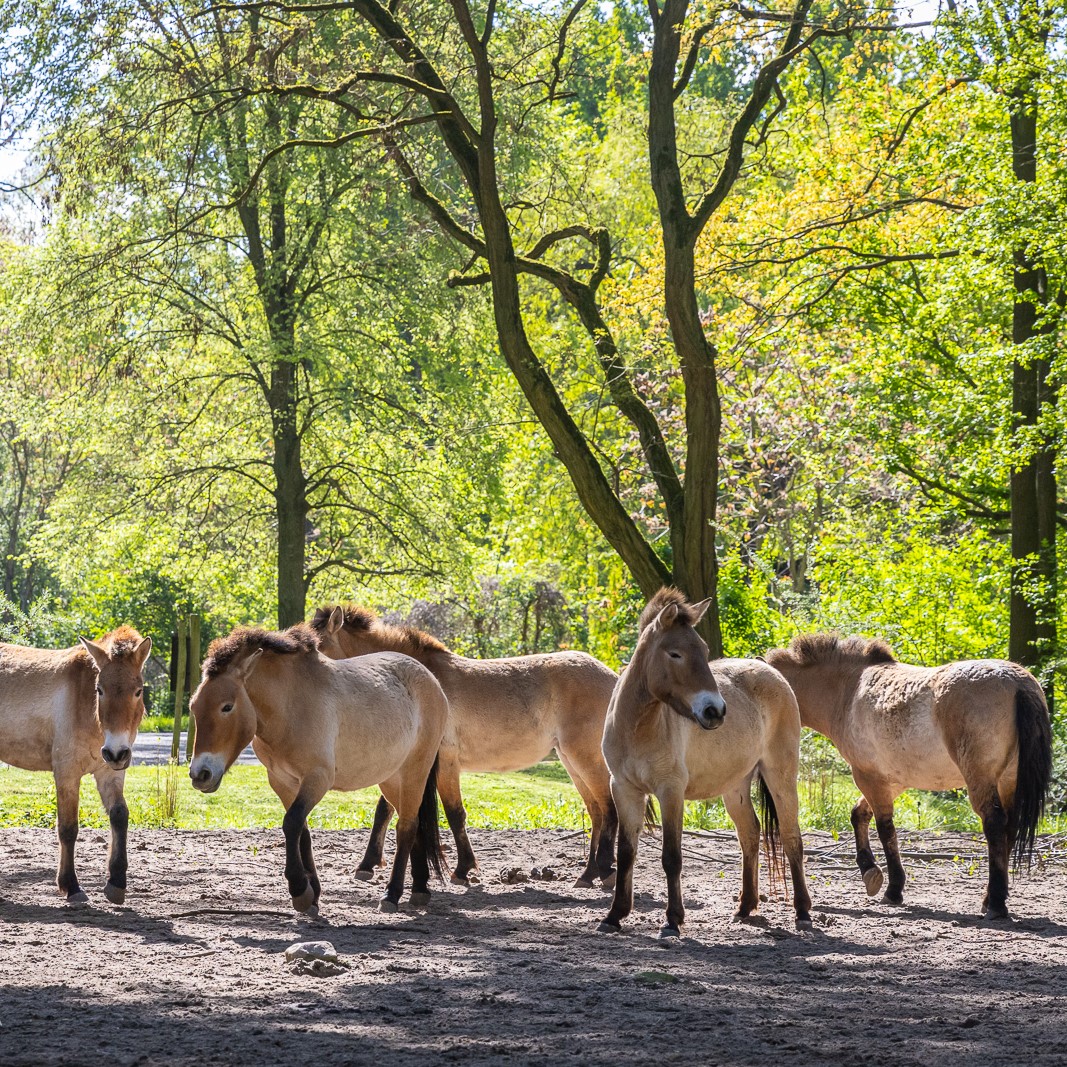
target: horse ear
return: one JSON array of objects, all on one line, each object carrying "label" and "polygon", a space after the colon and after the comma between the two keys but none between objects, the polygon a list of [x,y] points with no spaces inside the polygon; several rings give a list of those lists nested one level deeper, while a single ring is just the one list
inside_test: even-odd
[{"label": "horse ear", "polygon": [[710,597],[692,606],[693,618],[693,625],[698,624],[705,614],[712,603],[712,599]]},{"label": "horse ear", "polygon": [[344,612],[342,607],[338,605],[334,607],[327,622],[326,631],[330,635],[342,629],[344,622]]},{"label": "horse ear", "polygon": [[108,663],[110,658],[108,652],[100,645],[92,641],[85,637],[79,636],[78,640],[93,660],[98,668],[101,669]]},{"label": "horse ear", "polygon": [[152,649],[152,641],[151,637],[145,637],[138,645],[134,651],[134,657],[139,673],[143,668]]},{"label": "horse ear", "polygon": [[250,676],[255,668],[263,652],[263,648],[258,648],[240,662],[236,669],[237,676],[246,681]]},{"label": "horse ear", "polygon": [[657,616],[653,623],[654,628],[661,629],[667,629],[673,624],[677,617],[678,613],[678,605],[672,601],[664,607]]}]

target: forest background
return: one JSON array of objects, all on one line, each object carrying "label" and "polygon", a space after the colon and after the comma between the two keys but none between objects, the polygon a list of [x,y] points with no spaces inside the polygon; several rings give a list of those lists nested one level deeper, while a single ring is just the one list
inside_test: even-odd
[{"label": "forest background", "polygon": [[802,631],[826,628],[883,637],[909,662],[1010,655],[1034,669],[1052,698],[1062,681],[1062,507],[1057,488],[1062,433],[1067,5],[979,0],[932,9],[800,0],[795,4],[421,0],[205,4],[176,0],[7,0],[0,14],[0,137],[9,151],[0,242],[0,639],[58,646],[128,621],[166,650],[179,617],[198,611],[208,638],[241,623],[293,624],[326,600],[359,600],[477,657],[582,647],[616,668],[627,658],[643,600],[664,581],[718,601],[704,632],[715,652],[754,656]]}]

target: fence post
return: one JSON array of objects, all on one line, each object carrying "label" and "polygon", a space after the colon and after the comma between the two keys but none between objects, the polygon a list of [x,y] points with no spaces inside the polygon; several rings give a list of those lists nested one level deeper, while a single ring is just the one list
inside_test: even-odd
[{"label": "fence post", "polygon": [[171,759],[179,761],[181,724],[182,722],[187,650],[186,629],[186,622],[185,618],[179,618],[177,623],[176,662],[174,672],[174,720],[172,740]]},{"label": "fence post", "polygon": [[[201,620],[199,614],[189,615],[188,639],[189,643],[188,674],[188,685],[190,698],[197,686],[200,670],[201,649],[200,626]],[[191,760],[195,739],[195,722],[190,709],[186,747],[186,763]]]}]

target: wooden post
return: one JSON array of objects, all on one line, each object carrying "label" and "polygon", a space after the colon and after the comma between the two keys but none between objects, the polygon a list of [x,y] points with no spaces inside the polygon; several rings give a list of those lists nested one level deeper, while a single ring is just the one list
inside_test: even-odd
[{"label": "wooden post", "polygon": [[[199,615],[194,613],[189,616],[188,637],[189,649],[188,666],[188,686],[190,697],[198,685],[200,670],[201,649],[200,628],[201,619]],[[186,747],[186,762],[191,761],[195,740],[195,722],[190,711]]]},{"label": "wooden post", "polygon": [[178,623],[176,646],[176,663],[174,673],[174,720],[171,757],[178,762],[180,751],[180,738],[183,710],[183,703],[186,672],[187,647],[186,628],[186,622],[185,618],[179,618]]}]

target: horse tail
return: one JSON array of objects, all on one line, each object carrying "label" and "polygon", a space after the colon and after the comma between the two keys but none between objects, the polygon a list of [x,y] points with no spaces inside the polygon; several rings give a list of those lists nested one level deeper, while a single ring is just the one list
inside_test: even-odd
[{"label": "horse tail", "polygon": [[1018,743],[1018,761],[1016,790],[1013,805],[1017,829],[1012,858],[1013,869],[1017,871],[1025,864],[1028,869],[1031,865],[1037,827],[1044,812],[1052,774],[1052,742],[1050,718],[1046,702],[1039,686],[1035,682],[1020,686],[1015,695],[1015,719]]},{"label": "horse tail", "polygon": [[437,781],[439,756],[436,755],[428,774],[417,818],[417,833],[424,847],[428,861],[437,878],[443,881],[443,857],[440,833],[437,791]]},{"label": "horse tail", "polygon": [[757,790],[764,843],[771,885],[784,884],[783,852],[781,840],[779,819],[774,800],[761,773],[757,773]]},{"label": "horse tail", "polygon": [[644,827],[645,831],[650,833],[656,830],[659,826],[659,818],[654,798],[651,794],[646,797],[646,802],[644,820]]}]

